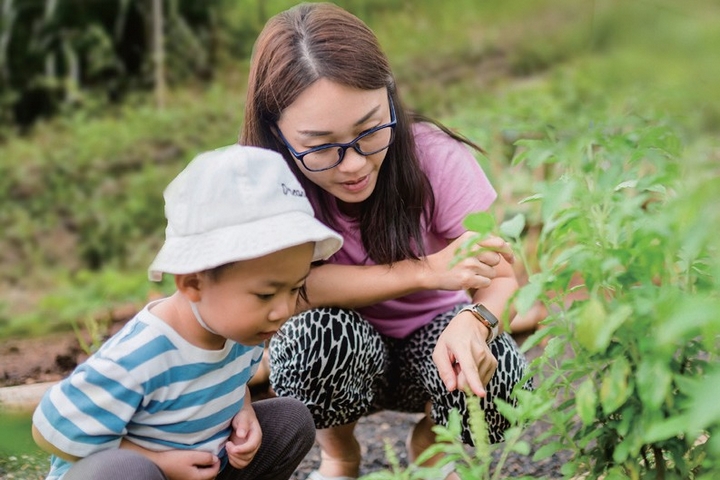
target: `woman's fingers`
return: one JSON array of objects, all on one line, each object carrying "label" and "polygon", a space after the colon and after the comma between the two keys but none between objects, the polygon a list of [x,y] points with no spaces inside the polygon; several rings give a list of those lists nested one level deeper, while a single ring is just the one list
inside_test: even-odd
[{"label": "woman's fingers", "polygon": [[490,381],[494,375],[497,368],[498,363],[496,358],[491,354],[483,356],[481,361],[478,367],[479,376],[483,385],[486,386]]},{"label": "woman's fingers", "polygon": [[438,373],[448,391],[453,391],[458,387],[457,376],[460,369],[456,369],[456,364],[453,356],[444,342],[440,340],[437,344],[432,355],[433,360],[438,370]]},{"label": "woman's fingers", "polygon": [[510,264],[514,263],[515,259],[512,248],[506,241],[499,237],[490,237],[478,243],[479,246],[490,250],[498,254],[503,258]]},{"label": "woman's fingers", "polygon": [[490,267],[494,267],[498,265],[501,261],[503,257],[500,253],[493,251],[485,251],[476,256],[477,260],[485,265]]},{"label": "woman's fingers", "polygon": [[458,362],[460,372],[457,377],[458,389],[465,390],[465,391],[469,390],[479,397],[484,397],[486,394],[485,385],[481,379],[478,369],[478,367],[473,361],[465,361],[461,362]]},{"label": "woman's fingers", "polygon": [[[433,280],[433,288],[444,290],[475,290],[488,287],[497,275],[496,267],[503,267],[502,262],[504,260],[510,263],[514,262],[514,257],[510,245],[499,237],[490,237],[479,242],[475,239],[478,234],[471,232],[465,232],[443,249],[427,257],[428,261],[429,271]],[[455,260],[459,251],[465,251],[468,256],[458,261]]]},{"label": "woman's fingers", "polygon": [[439,376],[448,390],[452,392],[456,389],[472,391],[476,395],[482,397],[486,395],[485,387],[494,374],[497,365],[497,361],[483,341],[479,339],[467,342],[467,334],[459,335],[463,338],[453,340],[455,334],[447,331],[441,336],[433,352],[433,360],[437,367]]}]

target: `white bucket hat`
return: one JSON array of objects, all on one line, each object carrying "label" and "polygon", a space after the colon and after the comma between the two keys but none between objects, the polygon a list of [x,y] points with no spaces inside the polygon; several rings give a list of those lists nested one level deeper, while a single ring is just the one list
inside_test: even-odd
[{"label": "white bucket hat", "polygon": [[199,272],[232,262],[256,258],[294,246],[309,242],[315,242],[313,261],[327,259],[342,246],[342,237],[318,221],[302,187],[279,153],[261,148],[233,145],[198,155],[164,190],[165,214],[168,220],[165,243],[149,268],[149,279],[160,282],[163,273],[182,274]]}]

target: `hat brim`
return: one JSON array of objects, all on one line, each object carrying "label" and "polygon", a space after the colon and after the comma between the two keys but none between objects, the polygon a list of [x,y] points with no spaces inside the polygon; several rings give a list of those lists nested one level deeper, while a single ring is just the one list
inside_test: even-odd
[{"label": "hat brim", "polygon": [[149,268],[148,275],[151,281],[161,281],[163,273],[176,274],[185,274],[199,272],[237,261],[247,260],[261,257],[288,248],[310,242],[315,242],[312,261],[325,260],[342,247],[342,237],[307,213],[294,211],[244,224],[227,227],[200,234],[168,238]]}]

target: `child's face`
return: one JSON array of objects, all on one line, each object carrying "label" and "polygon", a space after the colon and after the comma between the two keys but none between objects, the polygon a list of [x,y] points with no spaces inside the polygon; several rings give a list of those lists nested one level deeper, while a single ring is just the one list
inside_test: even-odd
[{"label": "child's face", "polygon": [[[344,143],[353,141],[357,136],[377,126],[388,123],[391,118],[387,89],[363,90],[342,85],[323,78],[313,84],[300,94],[294,102],[283,111],[277,125],[287,141],[296,151],[300,152],[328,143]],[[383,150],[375,154],[364,156],[349,148],[340,164],[328,170],[317,172],[307,171],[296,158],[299,170],[311,181],[345,203],[352,204],[364,201],[372,194],[376,185],[379,171],[388,150]]]},{"label": "child's face", "polygon": [[309,273],[314,247],[313,242],[289,248],[259,258],[238,262],[224,270],[218,279],[212,280],[205,274],[198,307],[204,321],[213,330],[224,337],[248,346],[260,344],[274,335],[290,316],[294,314],[300,289]]}]

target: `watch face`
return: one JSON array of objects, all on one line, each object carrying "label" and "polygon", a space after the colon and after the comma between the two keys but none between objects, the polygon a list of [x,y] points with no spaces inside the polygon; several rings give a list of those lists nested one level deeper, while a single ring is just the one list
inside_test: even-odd
[{"label": "watch face", "polygon": [[497,326],[499,322],[497,318],[486,308],[482,305],[476,304],[473,308],[476,312],[488,321],[491,325],[493,327]]}]

